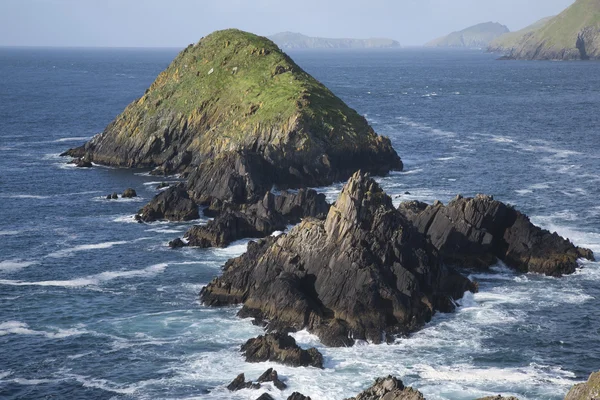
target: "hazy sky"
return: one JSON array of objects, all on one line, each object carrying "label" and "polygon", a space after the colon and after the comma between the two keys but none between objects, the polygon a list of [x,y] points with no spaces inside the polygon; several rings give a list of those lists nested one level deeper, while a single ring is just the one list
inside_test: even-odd
[{"label": "hazy sky", "polygon": [[265,35],[283,31],[301,32],[312,36],[365,38],[370,37],[388,37],[398,40],[405,45],[419,45],[431,39],[480,22],[495,21],[505,24],[512,30],[517,30],[544,17],[556,14],[574,2],[574,0],[0,0],[0,46],[57,46],[182,47],[215,30],[233,27]]}]

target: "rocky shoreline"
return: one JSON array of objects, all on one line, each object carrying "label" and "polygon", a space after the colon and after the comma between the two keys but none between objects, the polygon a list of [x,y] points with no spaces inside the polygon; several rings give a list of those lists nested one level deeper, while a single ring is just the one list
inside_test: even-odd
[{"label": "rocky shoreline", "polygon": [[[446,205],[406,202],[397,207],[370,174],[384,175],[404,165],[388,139],[377,135],[364,119],[298,66],[267,39],[235,30],[218,32],[185,49],[139,100],[133,103],[100,134],[81,147],[64,152],[81,168],[97,163],[125,167],[152,167],[155,174],[179,174],[187,181],[164,188],[134,216],[141,224],[157,221],[195,221],[201,213],[214,219],[205,224],[191,227],[182,238],[171,240],[169,247],[225,247],[237,239],[253,238],[244,254],[225,263],[222,276],[216,277],[200,293],[200,301],[210,307],[242,305],[239,317],[251,317],[265,328],[266,334],[250,340],[239,349],[248,362],[275,362],[294,366],[323,368],[323,356],[314,348],[302,350],[288,333],[305,329],[318,336],[323,345],[335,347],[352,346],[359,340],[379,344],[419,331],[437,313],[451,313],[466,292],[477,292],[478,285],[456,269],[482,270],[500,261],[517,271],[558,277],[575,272],[578,258],[594,260],[593,252],[532,224],[527,216],[490,196],[457,197]],[[351,400],[423,400],[423,395],[392,376],[378,379],[373,386]],[[269,381],[279,389],[285,386],[274,370],[268,370],[253,384],[242,373],[228,386],[233,390],[259,387]],[[335,203],[328,204],[324,195],[310,188],[348,179]],[[581,400],[576,393],[593,393],[589,386],[580,386],[568,400]],[[250,105],[241,93],[262,100]],[[135,191],[129,188],[121,197],[135,197]],[[308,398],[296,392],[288,398],[294,400]],[[259,93],[252,92],[259,81],[262,85]],[[294,87],[282,86],[283,78]],[[198,95],[198,85],[207,92]],[[267,392],[258,398],[272,398]],[[284,90],[284,99],[275,95]]]}]

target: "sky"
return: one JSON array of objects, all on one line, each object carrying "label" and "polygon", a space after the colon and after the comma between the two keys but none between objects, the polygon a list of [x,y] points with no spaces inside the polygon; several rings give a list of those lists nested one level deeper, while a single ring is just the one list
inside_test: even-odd
[{"label": "sky", "polygon": [[395,39],[404,45],[420,45],[432,39],[478,23],[492,21],[507,25],[512,30],[518,30],[544,17],[558,14],[575,0],[0,0],[0,46],[169,47],[181,47],[197,41],[214,30],[236,28],[264,35],[285,31],[299,32],[310,36],[355,38],[384,37]]}]

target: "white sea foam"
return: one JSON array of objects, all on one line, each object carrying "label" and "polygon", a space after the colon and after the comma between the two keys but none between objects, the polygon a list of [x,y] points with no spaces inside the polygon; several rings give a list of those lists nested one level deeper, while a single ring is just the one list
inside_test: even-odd
[{"label": "white sea foam", "polygon": [[163,272],[168,267],[168,263],[162,263],[138,270],[130,270],[108,271],[97,274],[84,277],[67,280],[41,281],[32,282],[13,280],[0,280],[0,285],[23,286],[47,286],[51,287],[80,288],[90,286],[98,286],[104,283],[115,279],[144,278],[153,277]]},{"label": "white sea foam", "polygon": [[139,222],[135,219],[135,215],[127,214],[129,215],[124,215],[118,216],[112,219],[112,222],[125,223],[137,223]]},{"label": "white sea foam", "polygon": [[9,321],[0,323],[0,336],[13,335],[34,335],[43,336],[52,339],[58,339],[73,336],[77,336],[89,333],[88,331],[75,328],[69,329],[51,328],[53,329],[48,331],[44,330],[35,330],[30,328],[28,324],[18,321]]},{"label": "white sea foam", "polygon": [[0,261],[0,273],[13,272],[17,271],[30,266],[37,264],[37,261],[25,261],[17,259],[9,260]]},{"label": "white sea foam", "polygon": [[92,138],[90,137],[65,137],[67,138],[62,138],[54,140],[53,142],[58,143],[74,141],[86,141]]},{"label": "white sea foam", "polygon": [[14,230],[0,230],[0,236],[8,236],[17,235],[21,233],[20,231]]},{"label": "white sea foam", "polygon": [[12,375],[12,371],[0,371],[0,380],[1,380],[11,375]]},{"label": "white sea foam", "polygon": [[126,241],[114,241],[112,242],[107,242],[94,244],[90,244],[80,245],[69,248],[56,251],[49,254],[48,253],[48,257],[57,258],[66,257],[78,252],[86,251],[90,250],[107,249],[117,245],[123,245],[129,243]]},{"label": "white sea foam", "polygon": [[46,199],[50,198],[50,196],[42,195],[22,194],[15,194],[11,195],[4,195],[0,196],[0,197],[18,199]]}]

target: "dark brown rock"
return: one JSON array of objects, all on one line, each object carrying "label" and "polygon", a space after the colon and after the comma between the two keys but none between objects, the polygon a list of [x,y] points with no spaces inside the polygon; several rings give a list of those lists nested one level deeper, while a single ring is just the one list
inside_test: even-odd
[{"label": "dark brown rock", "polygon": [[256,384],[251,382],[246,382],[245,380],[245,376],[242,372],[242,374],[238,375],[227,387],[228,390],[232,391],[236,391],[247,388],[258,389],[260,388],[260,384]]},{"label": "dark brown rock", "polygon": [[106,199],[110,200],[114,200],[118,199],[118,194],[115,192],[113,192],[113,193],[106,196]]},{"label": "dark brown rock", "polygon": [[424,396],[418,391],[410,387],[405,387],[402,381],[390,375],[386,378],[378,378],[373,385],[355,397],[347,399],[345,400],[425,400]]},{"label": "dark brown rock", "polygon": [[[237,205],[229,203],[225,204],[217,200],[213,200],[209,208],[211,214],[218,213],[215,219],[210,221],[205,225],[191,227],[185,235],[191,246],[204,248],[211,247],[226,247],[233,241],[245,238],[263,238],[278,230],[285,230],[288,224],[298,223],[302,217],[317,217],[324,218],[330,207],[323,194],[319,194],[313,190],[302,189],[295,193],[285,192],[277,195],[269,192],[258,202],[249,206],[243,205]],[[218,211],[219,207],[223,211]]]},{"label": "dark brown rock", "polygon": [[274,398],[270,395],[268,393],[264,393],[255,400],[274,400]]},{"label": "dark brown rock", "polygon": [[311,400],[311,398],[302,394],[298,392],[294,392],[286,399],[289,400]]},{"label": "dark brown rock", "polygon": [[173,249],[178,248],[186,247],[188,245],[179,238],[176,238],[168,243],[168,246]]},{"label": "dark brown rock", "polygon": [[127,188],[122,194],[121,197],[124,198],[132,198],[137,197],[137,194],[135,190],[131,188]]},{"label": "dark brown rock", "polygon": [[418,202],[402,203],[399,208],[403,215],[410,220],[421,233],[425,234],[440,253],[446,263],[478,268],[491,266],[499,259],[511,267],[523,272],[532,272],[555,276],[573,273],[577,267],[577,259],[582,258],[593,260],[593,253],[588,249],[579,248],[557,234],[542,229],[532,224],[527,216],[511,207],[488,196],[479,195],[474,198],[463,198],[459,195],[446,206],[438,201],[431,206]]},{"label": "dark brown rock", "polygon": [[92,162],[87,159],[83,157],[79,157],[81,158],[76,158],[70,161],[69,163],[74,165],[79,168],[90,168],[93,166]]},{"label": "dark brown rock", "polygon": [[167,182],[162,182],[160,183],[156,186],[157,191],[158,190],[163,189],[168,187],[172,185],[171,184]]},{"label": "dark brown rock", "polygon": [[187,192],[182,185],[177,185],[166,190],[160,193],[156,196],[145,206],[140,210],[136,216],[136,220],[140,222],[151,222],[159,220],[180,221],[187,221],[199,218],[198,206],[191,200]]},{"label": "dark brown rock", "polygon": [[300,348],[296,343],[294,338],[285,333],[279,332],[264,335],[248,340],[241,348],[247,362],[263,362],[270,361],[297,367],[304,366],[302,367],[311,366],[318,368],[323,368],[323,358],[321,354],[317,349],[313,348],[306,350]]},{"label": "dark brown rock", "polygon": [[270,368],[262,374],[258,379],[257,382],[262,383],[268,382],[272,382],[277,389],[281,390],[285,390],[287,387],[287,385],[279,379],[277,371],[272,368]]},{"label": "dark brown rock", "polygon": [[476,289],[472,283],[452,269],[441,264],[436,250],[393,206],[391,200],[372,178],[357,172],[345,186],[336,203],[331,207],[325,221],[307,218],[287,234],[250,244],[247,253],[227,263],[223,276],[214,280],[200,293],[204,304],[219,305],[243,303],[242,315],[251,315],[267,321],[269,329],[308,329],[318,335],[323,343],[330,346],[352,345],[356,338],[380,343],[383,337],[391,341],[395,334],[405,334],[420,328],[437,311],[449,312],[454,309],[454,300],[462,297],[465,291]]}]

